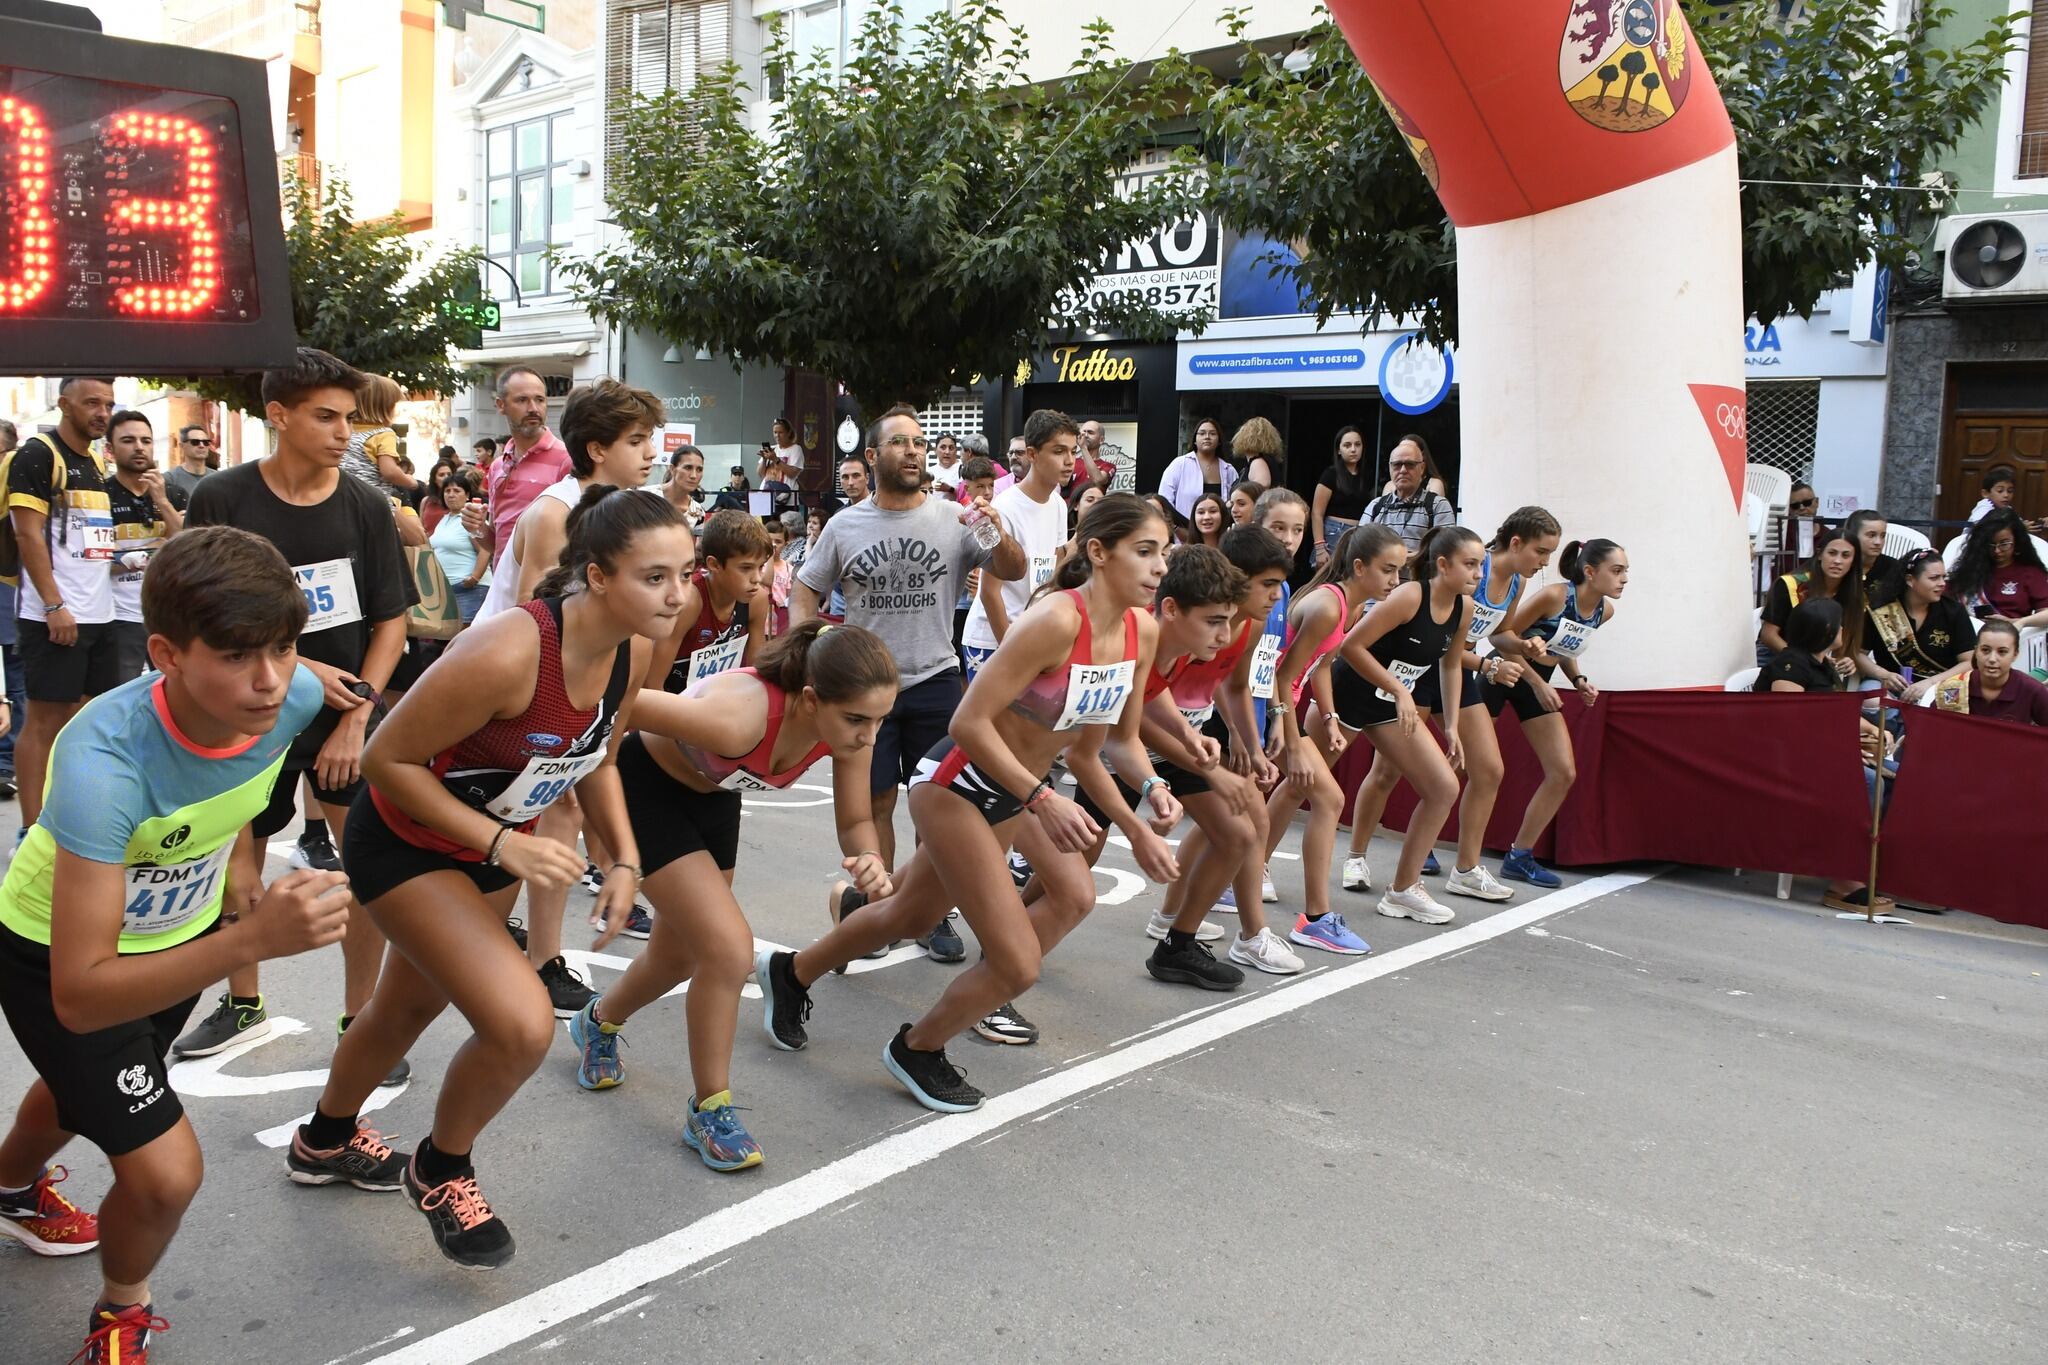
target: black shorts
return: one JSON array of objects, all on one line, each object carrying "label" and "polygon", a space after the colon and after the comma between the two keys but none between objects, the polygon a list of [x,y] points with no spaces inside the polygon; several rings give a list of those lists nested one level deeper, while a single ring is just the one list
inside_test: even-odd
[{"label": "black shorts", "polygon": [[918,775],[922,761],[947,734],[952,715],[959,707],[964,691],[961,675],[957,670],[948,670],[902,691],[876,734],[871,762],[871,794],[878,795],[900,785],[911,785]]},{"label": "black shorts", "polygon": [[119,674],[123,682],[139,676],[150,668],[147,652],[148,629],[144,623],[117,620],[113,625]]},{"label": "black shorts", "polygon": [[[1414,694],[1418,708],[1427,711],[1442,711],[1441,670],[1434,670],[1417,684]],[[1499,706],[1489,702],[1482,689],[1480,680],[1476,670],[1464,669],[1461,690],[1461,709],[1481,705],[1488,705],[1492,714],[1499,715]]]},{"label": "black shorts", "polygon": [[178,1094],[168,1085],[166,1057],[198,1001],[196,995],[155,1014],[84,1034],[71,1032],[57,1019],[52,998],[49,949],[0,926],[0,1007],[23,1052],[54,1095],[59,1125],[86,1138],[109,1156],[121,1156],[145,1146],[174,1127],[184,1113]]},{"label": "black shorts", "polygon": [[741,795],[724,789],[707,795],[674,780],[651,756],[641,735],[631,732],[622,740],[617,757],[617,767],[644,877],[650,877],[673,862],[696,852],[708,852],[721,871],[735,868],[741,818]]},{"label": "black shorts", "polygon": [[31,701],[54,703],[76,703],[110,690],[125,680],[121,672],[117,637],[112,622],[78,625],[76,644],[64,646],[52,644],[46,623],[25,618],[18,620],[18,654],[23,675],[25,695]]},{"label": "black shorts", "polygon": [[[1379,697],[1377,687],[1340,660],[1332,669],[1331,680],[1333,702],[1340,722],[1348,729],[1358,731],[1395,721],[1398,715],[1396,703]],[[1432,687],[1430,696],[1425,699],[1419,686],[1413,695],[1418,710],[1426,712],[1435,709],[1439,700],[1434,694],[1438,689]]]},{"label": "black shorts", "polygon": [[[259,841],[266,841],[288,828],[299,813],[297,799],[302,777],[312,783],[316,800],[326,805],[350,807],[358,795],[368,790],[360,778],[343,788],[332,789],[321,786],[311,763],[295,768],[289,753],[285,765],[280,772],[268,805],[251,822],[252,831]],[[340,713],[324,708],[309,728],[322,727],[330,735]]]},{"label": "black shorts", "polygon": [[468,877],[481,894],[488,895],[515,884],[519,880],[506,870],[476,861],[462,860],[410,843],[390,827],[376,807],[369,790],[365,785],[350,806],[340,852],[353,892],[359,902],[367,905],[410,881],[435,872],[453,870]]},{"label": "black shorts", "polygon": [[979,771],[949,736],[940,739],[920,761],[909,782],[912,787],[926,783],[935,783],[959,796],[975,808],[992,827],[1000,824],[1023,812],[1022,801]]},{"label": "black shorts", "polygon": [[[1503,705],[1511,707],[1520,720],[1526,722],[1550,713],[1545,710],[1533,687],[1528,683],[1526,671],[1523,679],[1518,681],[1510,688],[1503,688],[1493,684],[1486,684],[1486,693],[1489,707],[1495,716],[1499,715]],[[1533,669],[1547,681],[1553,676],[1554,668],[1538,666]]]}]

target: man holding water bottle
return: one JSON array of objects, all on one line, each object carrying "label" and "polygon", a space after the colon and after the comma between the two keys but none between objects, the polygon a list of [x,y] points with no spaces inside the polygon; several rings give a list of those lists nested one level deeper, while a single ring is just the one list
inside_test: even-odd
[{"label": "man holding water bottle", "polygon": [[929,447],[914,408],[900,404],[888,410],[869,430],[866,455],[875,475],[872,496],[838,511],[826,524],[797,575],[791,594],[791,628],[816,615],[822,598],[838,583],[846,600],[846,621],[877,633],[895,656],[902,680],[897,700],[875,739],[871,781],[881,858],[893,870],[895,843],[892,819],[898,788],[910,779],[920,758],[943,737],[965,690],[952,640],[953,607],[967,572],[986,567],[985,577],[1021,581],[1031,567],[1024,549],[1006,532],[984,497],[964,505],[920,492]]},{"label": "man holding water bottle", "polygon": [[124,409],[111,418],[105,440],[114,475],[107,486],[114,540],[112,579],[115,613],[114,631],[121,680],[133,679],[147,669],[147,631],[142,615],[141,583],[151,555],[182,528],[186,497],[176,486],[168,484],[155,459],[152,424],[143,413]]}]

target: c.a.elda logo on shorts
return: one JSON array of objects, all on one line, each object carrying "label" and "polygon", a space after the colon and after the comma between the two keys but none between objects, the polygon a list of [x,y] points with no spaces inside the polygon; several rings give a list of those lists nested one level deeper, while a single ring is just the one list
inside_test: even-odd
[{"label": "c.a.elda logo on shorts", "polygon": [[116,1082],[117,1087],[123,1094],[133,1097],[144,1095],[153,1088],[153,1081],[147,1069],[138,1063],[117,1073]]},{"label": "c.a.elda logo on shorts", "polygon": [[1680,0],[1573,0],[1560,48],[1559,80],[1565,98],[1584,120],[1604,130],[1631,133],[1655,128],[1672,118],[1684,103],[1698,59],[1696,44],[1680,8]]}]

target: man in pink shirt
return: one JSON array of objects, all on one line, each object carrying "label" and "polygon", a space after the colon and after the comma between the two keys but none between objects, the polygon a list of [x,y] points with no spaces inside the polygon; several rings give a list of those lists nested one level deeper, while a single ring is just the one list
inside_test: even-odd
[{"label": "man in pink shirt", "polygon": [[547,400],[543,378],[530,367],[515,364],[499,372],[495,383],[496,407],[507,422],[510,434],[503,451],[487,471],[488,509],[471,504],[463,509],[464,527],[489,546],[493,566],[512,543],[517,520],[543,490],[572,475],[570,456],[558,438],[547,429]]}]

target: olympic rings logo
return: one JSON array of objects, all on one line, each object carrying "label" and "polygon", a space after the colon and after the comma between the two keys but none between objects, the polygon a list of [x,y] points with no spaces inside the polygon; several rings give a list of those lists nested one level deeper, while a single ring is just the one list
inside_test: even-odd
[{"label": "olympic rings logo", "polygon": [[1725,435],[1732,439],[1746,439],[1746,405],[1741,403],[1721,403],[1715,412],[1715,421]]}]

